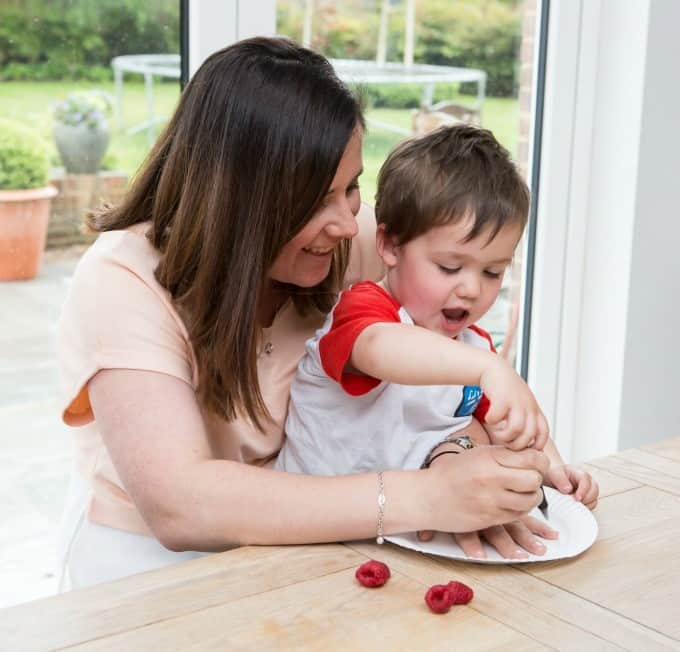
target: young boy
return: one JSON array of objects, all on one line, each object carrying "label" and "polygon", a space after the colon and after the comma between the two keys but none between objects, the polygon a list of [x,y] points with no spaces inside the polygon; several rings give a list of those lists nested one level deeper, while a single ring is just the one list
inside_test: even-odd
[{"label": "young boy", "polygon": [[474,325],[493,305],[528,218],[529,191],[506,152],[488,131],[461,125],[440,129],[420,138],[407,141],[390,154],[379,174],[376,210],[378,224],[377,249],[387,271],[381,283],[361,282],[342,293],[323,327],[309,340],[292,387],[286,442],[278,457],[277,468],[295,472],[331,475],[390,469],[417,469],[427,465],[433,453],[444,447],[461,451],[478,443],[502,444],[517,451],[530,446],[545,450],[554,466],[545,482],[594,506],[598,487],[584,472],[565,466],[548,436],[548,425],[529,388],[505,360],[496,355],[489,334]]}]

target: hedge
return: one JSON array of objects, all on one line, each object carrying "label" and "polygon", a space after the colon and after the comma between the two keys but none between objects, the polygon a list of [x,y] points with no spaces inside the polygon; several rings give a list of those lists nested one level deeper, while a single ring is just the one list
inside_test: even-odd
[{"label": "hedge", "polygon": [[111,78],[110,62],[113,57],[124,54],[163,53],[179,53],[179,3],[175,0],[41,0],[5,0],[0,6],[0,80],[30,79],[34,80],[83,79],[98,81]]}]

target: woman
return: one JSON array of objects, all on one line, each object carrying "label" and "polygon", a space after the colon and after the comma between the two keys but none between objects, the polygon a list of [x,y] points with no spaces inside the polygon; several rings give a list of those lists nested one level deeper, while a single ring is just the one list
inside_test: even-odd
[{"label": "woman", "polygon": [[[175,114],[147,160],[125,202],[92,218],[90,225],[102,234],[77,267],[59,326],[58,352],[65,383],[64,421],[77,429],[78,456],[64,526],[63,551],[73,586],[93,584],[239,544],[313,543],[375,536],[378,516],[376,473],[334,478],[298,476],[266,468],[281,447],[290,381],[307,339],[320,324],[343,282],[378,277],[371,211],[360,206],[359,186],[363,121],[360,107],[323,57],[282,39],[257,38],[234,44],[207,59],[184,91]],[[539,503],[539,472],[548,466],[543,455],[531,450],[518,453],[488,447],[440,457],[428,470],[384,472],[384,533],[421,529],[472,531],[516,520]],[[488,531],[498,549],[531,544],[532,536],[524,526]]]}]

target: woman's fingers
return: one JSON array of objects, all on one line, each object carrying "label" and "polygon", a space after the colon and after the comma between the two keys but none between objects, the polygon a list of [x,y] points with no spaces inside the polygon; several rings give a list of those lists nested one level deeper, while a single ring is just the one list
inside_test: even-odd
[{"label": "woman's fingers", "polygon": [[499,498],[499,506],[507,512],[511,512],[516,515],[522,514],[526,514],[540,504],[543,498],[542,490],[538,489],[536,491],[524,493],[520,493],[513,491],[504,491]]},{"label": "woman's fingers", "polygon": [[459,546],[468,557],[479,559],[485,559],[487,556],[478,532],[470,532],[468,533],[457,533],[452,535]]},{"label": "woman's fingers", "polygon": [[434,536],[434,531],[432,530],[424,530],[418,532],[417,535],[418,540],[423,542],[427,542],[432,540]]},{"label": "woman's fingers", "polygon": [[545,453],[532,448],[519,451],[512,451],[500,446],[488,447],[497,463],[507,468],[520,469],[530,469],[538,471],[542,477],[546,475],[550,465],[549,459]]},{"label": "woman's fingers", "polygon": [[501,477],[504,485],[507,490],[519,493],[532,493],[537,491],[543,484],[543,478],[539,472],[531,469],[503,469]]},{"label": "woman's fingers", "polygon": [[511,535],[507,526],[499,525],[482,530],[481,534],[484,539],[497,550],[500,555],[507,559],[526,559],[528,555],[527,551],[519,546]]},{"label": "woman's fingers", "polygon": [[535,555],[543,555],[547,550],[545,544],[539,540],[522,521],[518,520],[513,522],[506,524],[506,530],[515,543],[525,550]]},{"label": "woman's fingers", "polygon": [[525,515],[517,519],[533,534],[539,536],[544,539],[557,539],[559,536],[559,532],[542,520],[529,515]]}]

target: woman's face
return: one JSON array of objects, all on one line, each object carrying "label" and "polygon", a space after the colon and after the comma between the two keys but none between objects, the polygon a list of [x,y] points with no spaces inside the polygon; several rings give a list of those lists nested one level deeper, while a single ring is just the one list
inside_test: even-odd
[{"label": "woman's face", "polygon": [[358,178],[362,171],[362,130],[358,126],[354,131],[345,149],[328,192],[321,205],[309,222],[290,241],[284,245],[269,271],[269,279],[283,283],[292,284],[302,287],[313,287],[323,281],[329,273],[333,251],[343,239],[355,237],[358,229],[355,217],[360,209],[360,196]]}]

